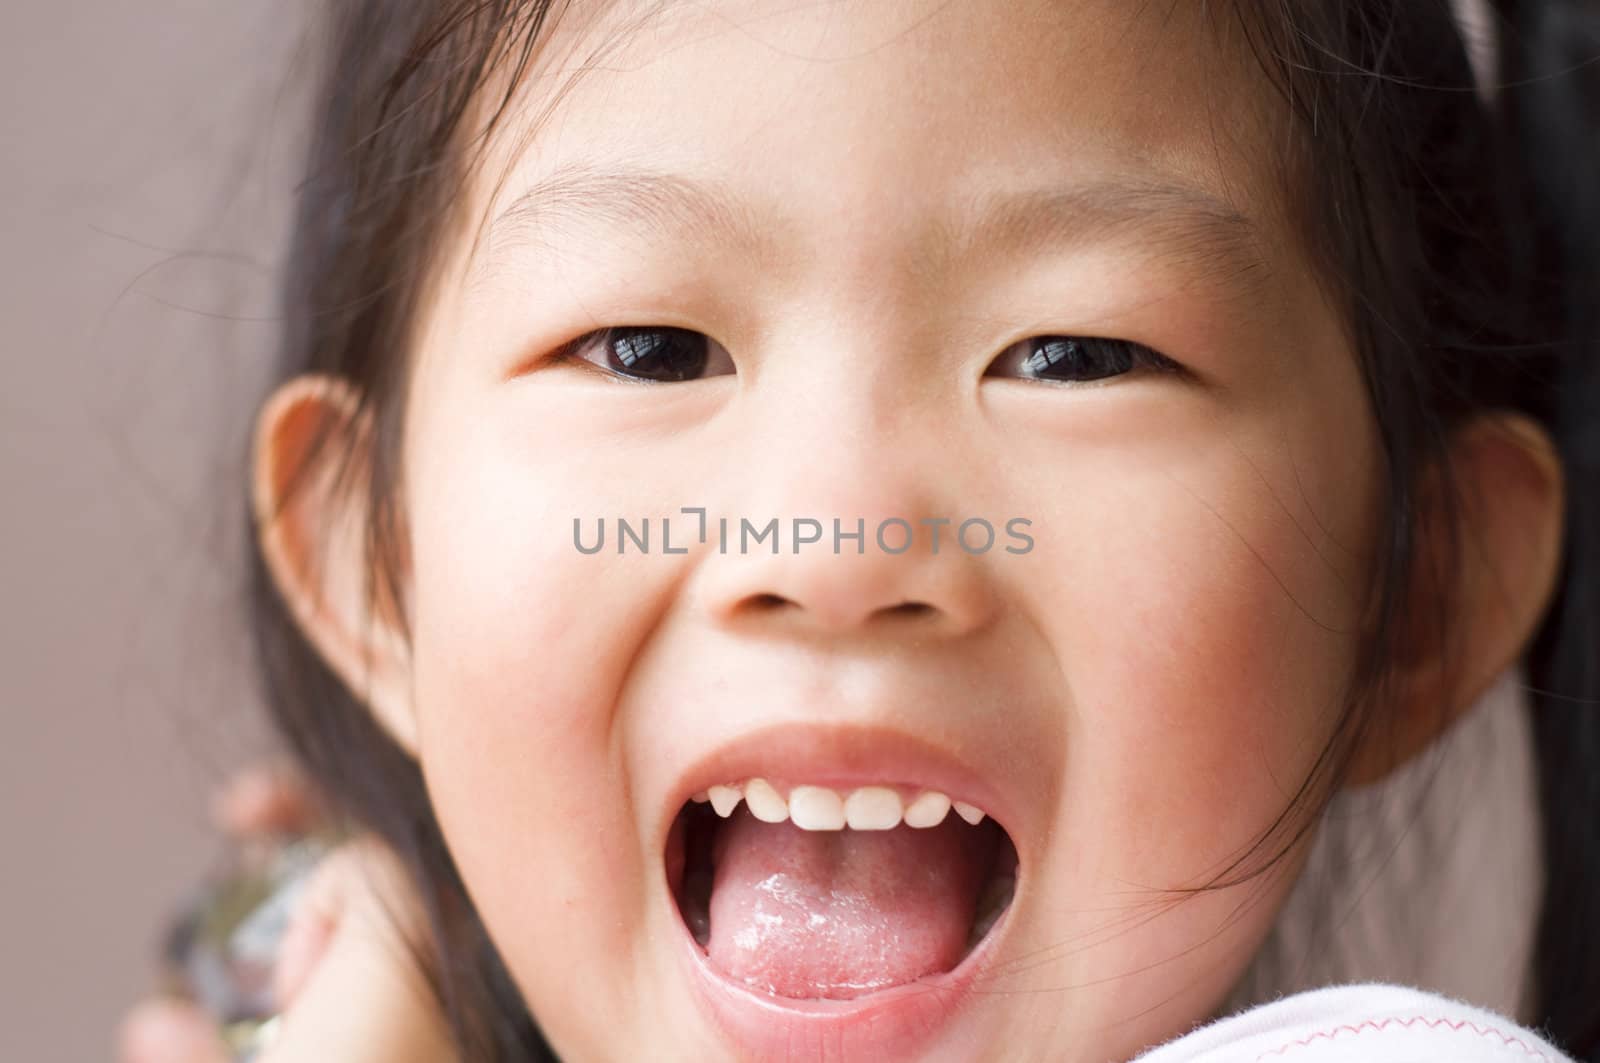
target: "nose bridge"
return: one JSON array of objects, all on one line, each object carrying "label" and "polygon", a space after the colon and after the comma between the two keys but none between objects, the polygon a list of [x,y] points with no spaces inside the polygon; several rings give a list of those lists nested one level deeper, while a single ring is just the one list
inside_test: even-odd
[{"label": "nose bridge", "polygon": [[[895,484],[902,491],[938,492],[949,480],[948,474],[918,484],[931,442],[953,430],[963,410],[958,352],[942,338],[937,310],[922,294],[882,281],[878,294],[849,296],[827,289],[812,302],[815,307],[838,307],[776,341],[764,362],[755,405],[762,421],[753,434],[772,437],[820,458],[864,463],[856,480],[830,474],[825,490],[848,490],[852,482],[873,493]],[[871,287],[869,279],[863,277],[855,287]],[[859,268],[842,265],[852,278]]]}]

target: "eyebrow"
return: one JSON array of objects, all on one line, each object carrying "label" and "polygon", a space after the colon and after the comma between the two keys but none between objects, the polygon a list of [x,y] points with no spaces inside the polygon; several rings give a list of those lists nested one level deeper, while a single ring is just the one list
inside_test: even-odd
[{"label": "eyebrow", "polygon": [[[973,256],[1002,248],[1014,255],[1039,254],[1073,245],[1132,236],[1146,240],[1153,248],[1231,288],[1254,289],[1269,271],[1261,234],[1255,222],[1232,204],[1193,184],[1139,177],[1027,190],[987,192],[974,197],[958,220],[936,219],[919,271],[938,272]],[[738,252],[754,264],[776,262],[780,244],[794,233],[797,223],[779,213],[759,213],[722,182],[636,166],[603,167],[582,162],[561,165],[519,195],[491,222],[479,271],[487,271],[502,255],[527,244],[552,249],[545,227],[596,226],[702,241],[723,253]]]}]

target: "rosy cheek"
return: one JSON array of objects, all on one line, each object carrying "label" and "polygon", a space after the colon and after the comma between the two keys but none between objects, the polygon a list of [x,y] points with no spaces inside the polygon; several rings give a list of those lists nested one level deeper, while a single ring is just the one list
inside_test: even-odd
[{"label": "rosy cheek", "polygon": [[[1073,713],[1063,814],[1087,830],[1096,822],[1115,835],[1100,850],[1100,872],[1118,877],[1136,873],[1151,885],[1185,885],[1237,855],[1282,811],[1321,747],[1338,709],[1353,652],[1356,611],[1341,574],[1330,568],[1257,471],[1262,465],[1236,459],[1199,464],[1124,487],[1143,501],[1136,507],[1086,504],[1083,530],[1102,529],[1091,556],[1071,563],[1072,578],[1061,583],[1054,639],[1063,654]],[[1352,500],[1323,497],[1324,513],[1338,501],[1348,509]]]}]

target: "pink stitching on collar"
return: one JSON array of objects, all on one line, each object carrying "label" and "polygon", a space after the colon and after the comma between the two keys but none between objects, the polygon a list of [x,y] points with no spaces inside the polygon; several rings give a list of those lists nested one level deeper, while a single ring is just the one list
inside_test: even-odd
[{"label": "pink stitching on collar", "polygon": [[1417,1023],[1422,1023],[1432,1028],[1446,1026],[1458,1032],[1465,1028],[1483,1037],[1498,1036],[1505,1045],[1518,1047],[1529,1057],[1553,1063],[1550,1056],[1525,1042],[1494,1027],[1482,1026],[1469,1020],[1454,1020],[1414,1016],[1406,1019],[1389,1018],[1380,1021],[1366,1020],[1356,1025],[1345,1024],[1292,1041],[1256,1056],[1257,1062],[1270,1056],[1281,1055],[1296,1047],[1309,1047],[1310,1043],[1319,1039],[1334,1040],[1340,1033],[1347,1032],[1356,1035],[1370,1031],[1382,1031],[1390,1025],[1409,1027]]}]

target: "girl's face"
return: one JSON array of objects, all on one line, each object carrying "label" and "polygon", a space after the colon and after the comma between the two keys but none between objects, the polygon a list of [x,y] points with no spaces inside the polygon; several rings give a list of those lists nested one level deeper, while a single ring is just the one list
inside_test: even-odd
[{"label": "girl's face", "polygon": [[[414,377],[406,452],[417,752],[460,871],[512,973],[556,1049],[569,1058],[1122,1058],[1211,1014],[1267,931],[1297,862],[1182,899],[1232,866],[1283,811],[1330,735],[1355,658],[1377,516],[1377,441],[1354,356],[1287,220],[1273,160],[1284,136],[1254,63],[1192,4],[853,1],[795,4],[709,1],[569,13],[546,42],[468,213],[485,225],[464,235],[427,320]],[[933,790],[987,813],[979,828],[950,813],[938,828],[808,830],[772,819],[774,795],[760,786],[725,820],[695,794],[763,778],[812,827],[837,819],[836,793],[859,825],[939,808]],[[974,925],[1001,905],[1014,876],[1011,904],[969,951]],[[618,553],[620,517],[650,542]]]}]

